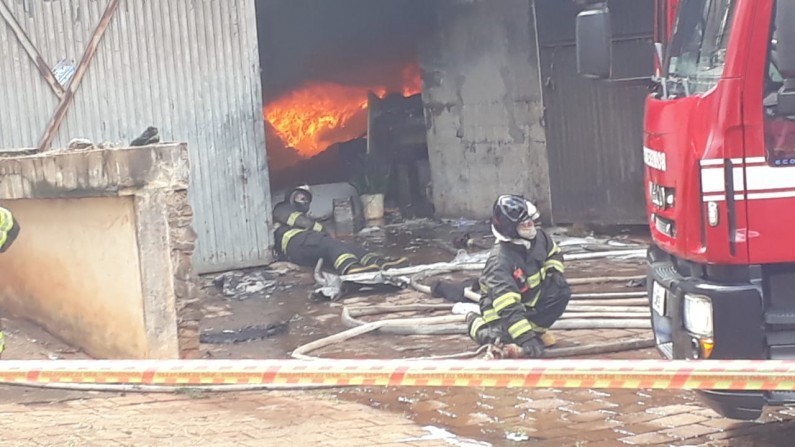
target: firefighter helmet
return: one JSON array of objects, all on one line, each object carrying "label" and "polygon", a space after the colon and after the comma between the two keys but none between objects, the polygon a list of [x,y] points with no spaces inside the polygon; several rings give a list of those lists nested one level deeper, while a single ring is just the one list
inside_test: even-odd
[{"label": "firefighter helmet", "polygon": [[503,195],[498,197],[493,206],[492,223],[492,228],[495,235],[498,239],[505,240],[519,239],[520,235],[517,227],[521,223],[529,220],[535,222],[539,220],[540,215],[536,207],[530,202],[523,197],[516,195]]},{"label": "firefighter helmet", "polygon": [[309,211],[312,200],[312,196],[310,189],[308,185],[302,185],[295,188],[290,192],[289,197],[289,202],[295,210],[305,213]]}]

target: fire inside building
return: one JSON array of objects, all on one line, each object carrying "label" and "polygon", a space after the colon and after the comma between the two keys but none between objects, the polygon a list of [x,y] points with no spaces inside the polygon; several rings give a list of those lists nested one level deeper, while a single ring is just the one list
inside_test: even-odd
[{"label": "fire inside building", "polygon": [[427,2],[419,0],[393,0],[374,2],[363,0],[346,0],[335,2],[320,2],[308,0],[268,0],[258,3],[266,143],[273,192],[305,183],[314,185],[347,182],[357,187],[360,193],[382,193],[405,209],[428,209],[426,192],[430,177],[418,51],[421,40],[426,39],[431,25],[431,11]]}]

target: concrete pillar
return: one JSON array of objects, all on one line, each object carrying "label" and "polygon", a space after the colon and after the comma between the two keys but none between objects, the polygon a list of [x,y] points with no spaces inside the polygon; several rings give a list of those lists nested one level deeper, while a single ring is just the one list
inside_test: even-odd
[{"label": "concrete pillar", "polygon": [[543,123],[543,105],[532,0],[440,0],[435,2],[437,25],[434,35],[421,47],[420,60],[423,76],[423,95],[433,187],[433,198],[437,213],[443,216],[487,217],[496,196],[503,193],[523,194],[538,203],[542,211],[548,214],[550,198],[549,172]]}]

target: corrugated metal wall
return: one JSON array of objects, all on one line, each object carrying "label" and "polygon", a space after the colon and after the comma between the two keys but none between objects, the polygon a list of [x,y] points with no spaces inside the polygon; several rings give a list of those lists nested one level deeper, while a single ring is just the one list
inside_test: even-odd
[{"label": "corrugated metal wall", "polygon": [[[544,98],[547,145],[549,160],[553,217],[556,223],[646,224],[643,182],[642,133],[646,88],[642,86],[615,86],[586,79],[577,73],[575,40],[575,19],[578,9],[573,2],[556,0],[536,0]],[[614,34],[613,59],[614,78],[650,76],[652,60],[653,0],[611,0],[610,4]]]},{"label": "corrugated metal wall", "polygon": [[[191,201],[195,214],[194,226],[199,238],[193,265],[202,272],[262,264],[270,260],[270,196],[265,144],[255,6],[254,0],[122,0],[53,143],[53,147],[63,147],[74,137],[88,138],[95,142],[106,141],[128,143],[150,125],[159,128],[162,141],[188,141],[192,164]],[[0,23],[0,148],[35,147],[57,105],[57,99],[35,68],[4,21]],[[107,0],[4,0],[50,67],[69,59],[77,66],[107,4]]]}]

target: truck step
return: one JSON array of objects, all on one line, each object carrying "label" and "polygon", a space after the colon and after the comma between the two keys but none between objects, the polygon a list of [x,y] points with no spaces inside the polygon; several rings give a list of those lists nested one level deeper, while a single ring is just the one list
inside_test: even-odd
[{"label": "truck step", "polygon": [[770,360],[791,360],[795,359],[795,344],[791,345],[769,346]]},{"label": "truck step", "polygon": [[673,265],[669,263],[656,263],[651,265],[651,267],[654,271],[656,276],[661,279],[661,280],[666,287],[670,287],[672,282],[681,280],[682,278],[675,269]]},{"label": "truck step", "polygon": [[789,391],[771,391],[768,395],[768,404],[773,405],[791,405],[795,400],[795,392]]},{"label": "truck step", "polygon": [[795,330],[795,308],[772,308],[765,311],[764,318],[765,324],[769,327],[766,329],[775,331],[780,330]]},{"label": "truck step", "polygon": [[767,344],[770,346],[774,346],[795,345],[795,331],[779,331],[775,332],[766,332]]}]

